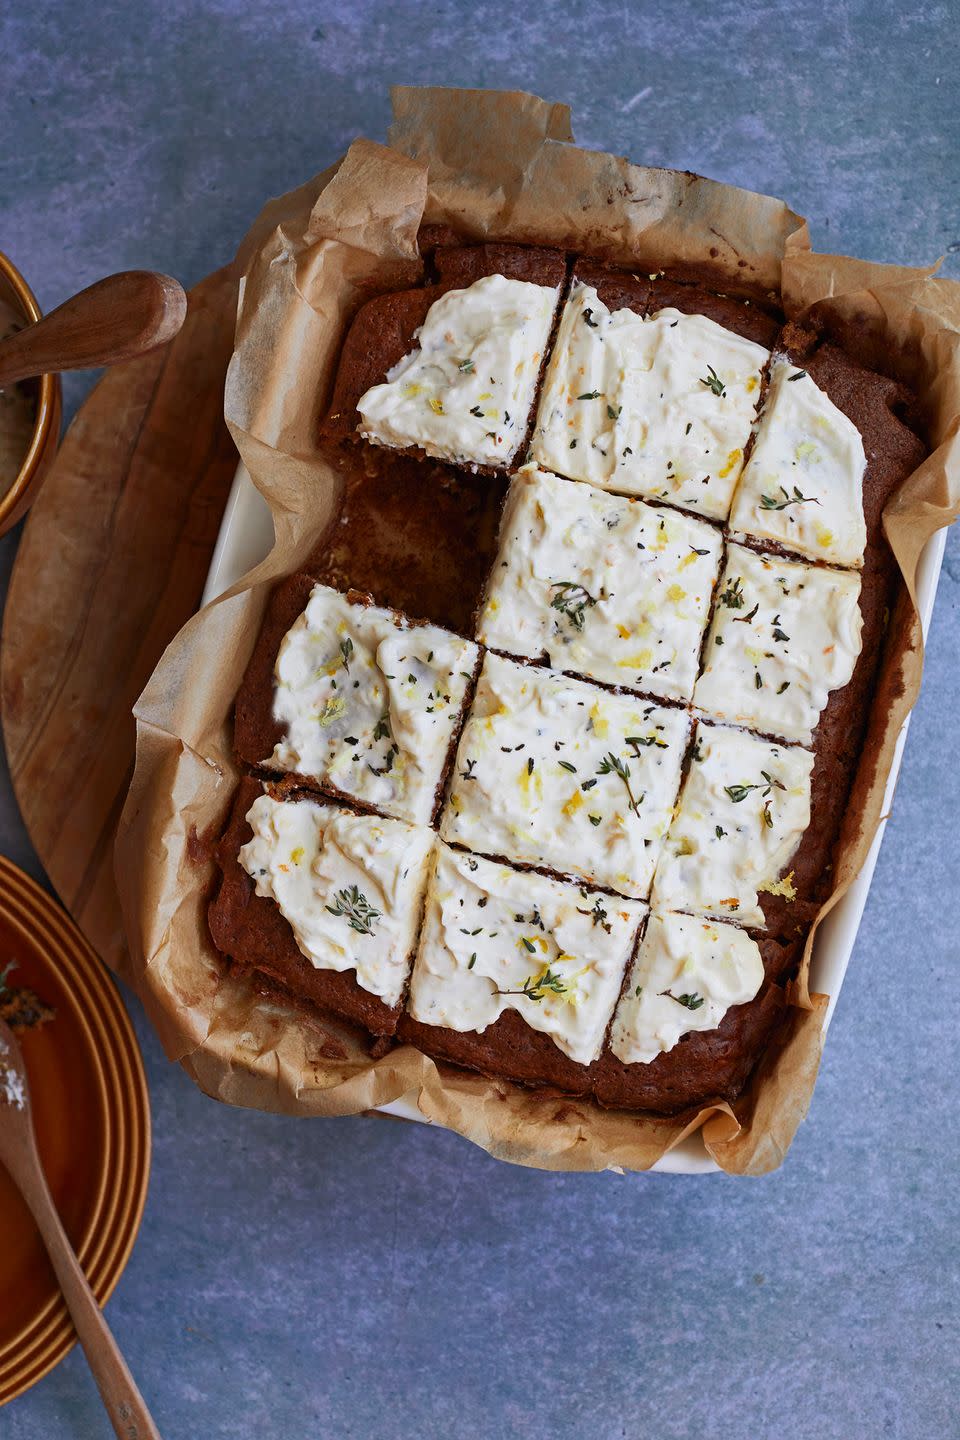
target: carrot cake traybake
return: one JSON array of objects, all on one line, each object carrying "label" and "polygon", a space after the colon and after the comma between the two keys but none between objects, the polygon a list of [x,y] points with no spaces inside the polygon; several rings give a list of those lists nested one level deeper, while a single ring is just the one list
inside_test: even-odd
[{"label": "carrot cake traybake", "polygon": [[320,440],[344,474],[343,507],[304,571],[277,584],[235,704],[234,745],[244,771],[217,851],[222,879],[208,915],[217,949],[260,987],[366,1030],[376,1053],[406,1043],[439,1061],[620,1108],[666,1113],[739,1094],[778,1029],[810,926],[833,885],[832,860],[860,758],[899,573],[882,532],[882,508],[924,456],[912,395],[816,330],[785,322],[771,302],[715,293],[705,271],[632,275],[584,256],[513,244],[470,244],[434,227],[423,229],[424,284],[368,298],[349,323]]}]

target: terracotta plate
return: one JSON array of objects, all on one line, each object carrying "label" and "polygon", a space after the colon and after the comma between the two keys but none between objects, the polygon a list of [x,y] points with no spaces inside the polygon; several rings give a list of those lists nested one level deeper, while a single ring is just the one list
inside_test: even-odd
[{"label": "terracotta plate", "polygon": [[[0,857],[0,972],[13,960],[8,986],[27,987],[56,1012],[52,1021],[20,1033],[29,1076],[40,1153],[59,1214],[101,1305],[114,1289],[133,1246],[145,1202],[150,1158],[150,1118],[145,1076],[134,1032],[114,985],[94,951],[64,911],[12,863]],[[76,1342],[74,1332],[31,1218],[4,1171],[0,1170],[0,1404],[7,1402],[44,1376]]]}]

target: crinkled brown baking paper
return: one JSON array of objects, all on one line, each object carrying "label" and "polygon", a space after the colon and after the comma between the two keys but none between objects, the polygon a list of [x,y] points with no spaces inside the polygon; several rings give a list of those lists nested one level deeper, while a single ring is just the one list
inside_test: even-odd
[{"label": "crinkled brown baking paper", "polygon": [[[819,1059],[825,996],[808,996],[804,973],[781,1037],[742,1099],[669,1120],[609,1112],[579,1100],[551,1098],[440,1065],[403,1046],[374,1063],[352,1033],[258,998],[247,983],[224,974],[207,932],[205,912],[215,873],[198,837],[218,832],[238,773],[231,755],[231,709],[273,579],[296,568],[317,542],[338,501],[338,479],[314,441],[346,320],[369,291],[415,282],[421,270],[415,235],[422,220],[450,222],[468,236],[560,245],[649,271],[680,262],[698,265],[709,283],[744,296],[781,293],[790,316],[812,307],[867,360],[880,359],[924,396],[933,452],[889,507],[885,524],[912,597],[922,544],[957,514],[960,490],[957,426],[960,413],[960,287],[920,271],[810,253],[805,223],[779,201],[686,174],[646,168],[571,145],[568,109],[521,93],[396,89],[390,148],[359,139],[332,170],[267,206],[241,250],[242,285],[235,351],[226,384],[226,416],[243,458],[273,512],[278,541],[269,558],[222,598],[193,618],[172,642],[137,705],[138,761],[117,840],[117,875],[130,942],[128,979],[143,999],[167,1049],[207,1092],[231,1103],[307,1115],[353,1114],[405,1095],[432,1121],[448,1126],[501,1158],[550,1169],[645,1169],[690,1131],[701,1126],[708,1150],[728,1172],[761,1174],[778,1166],[809,1103]],[[895,740],[920,687],[921,647],[917,615],[906,594],[894,621],[871,733],[838,863],[838,896],[857,872],[874,835]]]}]

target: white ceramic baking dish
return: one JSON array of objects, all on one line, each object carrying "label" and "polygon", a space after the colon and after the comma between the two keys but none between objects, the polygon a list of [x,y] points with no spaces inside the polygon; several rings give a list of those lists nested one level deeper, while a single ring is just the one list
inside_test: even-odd
[{"label": "white ceramic baking dish", "polygon": [[[239,467],[226,505],[203,596],[204,605],[222,593],[266,555],[273,544],[273,526],[270,511],[243,466]],[[819,929],[812,959],[811,989],[831,996],[823,1033],[830,1022],[856,938],[885,829],[884,818],[858,878]],[[926,545],[918,572],[918,594],[923,630],[926,635],[935,600],[947,533],[942,528]],[[722,1173],[705,1149],[699,1135],[694,1135],[663,1157],[653,1169],[658,1172],[691,1174]],[[909,716],[900,734],[885,795],[884,816],[890,813],[909,722]],[[381,1108],[386,1112],[425,1123],[413,1095]]]}]

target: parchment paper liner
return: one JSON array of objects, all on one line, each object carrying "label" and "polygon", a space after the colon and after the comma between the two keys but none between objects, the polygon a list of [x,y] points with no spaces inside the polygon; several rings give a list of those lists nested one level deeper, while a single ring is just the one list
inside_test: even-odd
[{"label": "parchment paper liner", "polygon": [[400,88],[393,92],[395,120],[387,148],[359,138],[338,165],[265,208],[240,250],[241,286],[236,345],[226,384],[226,416],[241,455],[273,513],[277,542],[267,560],[185,626],[164,655],[137,706],[137,764],[117,838],[117,879],[130,941],[127,978],[141,997],[168,1051],[207,1092],[230,1103],[306,1115],[352,1114],[407,1095],[425,1114],[506,1160],[549,1169],[644,1169],[700,1125],[707,1149],[726,1172],[760,1174],[778,1166],[810,1101],[819,1059],[826,997],[807,994],[809,947],[788,1022],[742,1098],[668,1120],[604,1111],[590,1103],[530,1092],[431,1062],[407,1045],[374,1063],[350,1032],[256,997],[248,983],[224,974],[204,922],[214,869],[196,838],[219,831],[238,774],[230,752],[230,712],[273,579],[297,568],[317,542],[338,501],[338,479],[314,441],[346,322],[364,295],[417,280],[421,270],[415,235],[422,220],[449,223],[468,236],[565,246],[647,271],[681,263],[697,266],[712,285],[747,297],[781,293],[788,316],[817,311],[852,352],[906,380],[924,398],[933,452],[888,508],[884,522],[908,589],[894,617],[866,750],[842,837],[832,907],[859,869],[874,835],[897,735],[919,691],[922,657],[915,597],[916,566],[925,540],[960,509],[960,286],[921,271],[811,253],[805,223],[777,200],[686,174],[644,167],[571,146],[568,109],[525,94]]}]

